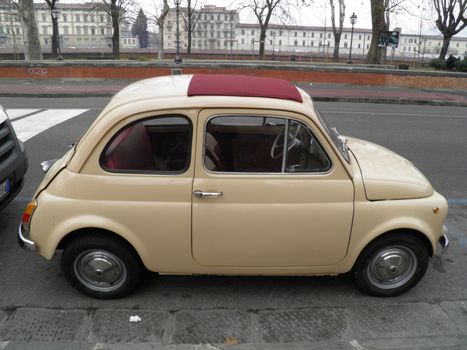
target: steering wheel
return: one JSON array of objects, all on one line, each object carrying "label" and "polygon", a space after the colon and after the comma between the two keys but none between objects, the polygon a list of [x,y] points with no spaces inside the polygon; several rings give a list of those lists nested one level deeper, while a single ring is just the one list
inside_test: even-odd
[{"label": "steering wheel", "polygon": [[[283,152],[284,144],[284,140],[280,145],[279,142],[280,138],[284,135],[280,132],[276,137],[271,148],[271,153],[270,151],[271,158],[276,159],[277,159],[282,156]],[[296,137],[298,136],[301,129],[301,125],[297,124],[296,130],[292,132],[290,131],[289,130],[288,135],[290,140],[288,144],[287,151],[289,151],[293,148],[301,144],[301,139]],[[278,152],[277,154],[275,153]]]}]

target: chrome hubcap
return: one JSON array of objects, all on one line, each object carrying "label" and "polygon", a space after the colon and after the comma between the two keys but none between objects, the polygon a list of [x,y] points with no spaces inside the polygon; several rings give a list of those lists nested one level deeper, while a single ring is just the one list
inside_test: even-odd
[{"label": "chrome hubcap", "polygon": [[413,251],[403,246],[392,246],[380,250],[371,260],[367,269],[367,275],[371,283],[375,286],[382,289],[391,289],[399,287],[405,284],[412,278],[416,271],[417,267],[417,260]]},{"label": "chrome hubcap", "polygon": [[74,261],[74,271],[77,278],[82,284],[91,289],[97,291],[107,292],[115,290],[122,286],[126,279],[127,273],[126,269],[121,259],[111,252],[103,250],[88,250],[81,253]]}]

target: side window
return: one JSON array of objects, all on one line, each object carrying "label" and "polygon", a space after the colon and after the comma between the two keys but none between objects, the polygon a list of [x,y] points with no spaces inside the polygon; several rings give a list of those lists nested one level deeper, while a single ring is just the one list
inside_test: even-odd
[{"label": "side window", "polygon": [[[304,172],[321,172],[329,170],[331,166],[329,159],[307,126],[301,123],[283,118],[269,117],[223,116],[211,118],[207,123],[204,144],[204,164],[207,170],[217,172],[291,173]],[[287,135],[286,140],[284,145],[284,135]]]},{"label": "side window", "polygon": [[188,119],[182,116],[171,115],[147,119],[133,123],[118,131],[105,148],[100,158],[100,164],[106,170],[120,172],[175,172],[179,173],[188,169],[190,162],[192,130],[192,124]]}]

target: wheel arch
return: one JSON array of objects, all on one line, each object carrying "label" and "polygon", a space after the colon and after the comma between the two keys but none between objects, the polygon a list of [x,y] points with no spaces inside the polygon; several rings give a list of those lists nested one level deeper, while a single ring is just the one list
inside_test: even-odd
[{"label": "wheel arch", "polygon": [[141,255],[131,242],[126,239],[121,235],[107,229],[95,227],[88,227],[84,228],[80,228],[70,232],[64,236],[62,238],[59,242],[56,249],[65,249],[68,244],[75,240],[88,236],[88,237],[97,235],[104,236],[108,238],[116,240],[125,245],[138,259],[142,266],[144,265]]},{"label": "wheel arch", "polygon": [[352,264],[352,269],[353,269],[359,258],[366,248],[374,242],[385,237],[396,234],[396,233],[401,234],[408,235],[416,238],[420,240],[424,245],[427,250],[430,257],[432,257],[434,253],[433,245],[427,235],[420,231],[412,228],[399,228],[397,229],[392,229],[378,235],[374,237],[370,240],[365,243],[356,256]]}]

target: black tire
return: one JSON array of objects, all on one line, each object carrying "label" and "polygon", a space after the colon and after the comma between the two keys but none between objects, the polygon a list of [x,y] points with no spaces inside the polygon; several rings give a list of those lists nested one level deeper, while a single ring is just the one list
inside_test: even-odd
[{"label": "black tire", "polygon": [[87,295],[95,298],[104,299],[121,298],[131,293],[141,281],[143,268],[139,258],[130,245],[123,241],[109,236],[104,236],[97,233],[94,235],[85,235],[74,239],[68,243],[63,252],[61,260],[61,267],[67,281],[74,287],[81,292]]},{"label": "black tire", "polygon": [[363,251],[358,258],[353,270],[354,279],[356,284],[361,291],[370,295],[384,297],[388,297],[400,295],[415,286],[421,279],[424,275],[428,267],[429,255],[428,248],[421,238],[402,232],[395,233],[386,235],[370,243]]}]

